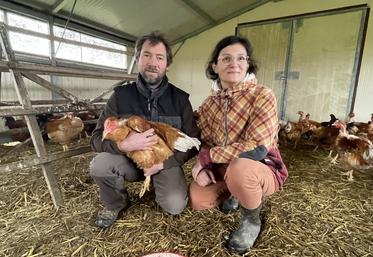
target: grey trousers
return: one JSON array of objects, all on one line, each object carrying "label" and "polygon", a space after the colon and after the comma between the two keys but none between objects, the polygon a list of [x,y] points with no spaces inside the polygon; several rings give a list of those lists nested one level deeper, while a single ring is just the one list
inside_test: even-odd
[{"label": "grey trousers", "polygon": [[[90,163],[90,174],[100,189],[100,200],[106,208],[111,210],[116,209],[121,209],[125,207],[124,200],[126,196],[126,192],[125,181],[131,182],[144,180],[145,178],[142,170],[138,169],[132,160],[123,155],[118,155],[105,152],[97,154]],[[152,176],[152,180],[155,191],[156,201],[165,212],[172,214],[180,214],[186,206],[188,201],[187,185],[182,167],[172,167],[172,168],[162,170],[158,173]]]}]

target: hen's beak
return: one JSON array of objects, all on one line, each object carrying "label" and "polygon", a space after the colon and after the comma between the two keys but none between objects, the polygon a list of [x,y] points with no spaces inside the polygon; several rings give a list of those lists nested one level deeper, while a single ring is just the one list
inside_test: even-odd
[{"label": "hen's beak", "polygon": [[109,133],[109,132],[104,130],[103,133],[102,137],[102,141],[104,141]]}]

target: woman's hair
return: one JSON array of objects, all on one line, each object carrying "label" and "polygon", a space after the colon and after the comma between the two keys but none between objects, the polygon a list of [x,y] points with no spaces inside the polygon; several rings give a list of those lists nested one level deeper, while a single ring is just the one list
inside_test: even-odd
[{"label": "woman's hair", "polygon": [[218,80],[218,74],[214,72],[213,68],[212,67],[213,64],[217,64],[218,58],[219,55],[222,49],[230,45],[236,44],[238,43],[242,45],[246,50],[247,54],[249,57],[248,61],[249,65],[249,67],[247,73],[252,73],[256,74],[256,72],[258,68],[255,61],[252,58],[253,49],[251,44],[248,39],[242,37],[236,36],[227,36],[218,42],[210,56],[205,73],[206,73],[207,78],[214,80]]},{"label": "woman's hair", "polygon": [[163,35],[158,31],[154,31],[149,34],[143,36],[136,41],[135,50],[136,59],[138,62],[143,45],[147,40],[151,46],[154,46],[161,42],[165,47],[166,49],[167,61],[167,67],[172,63],[173,55],[172,57],[172,52],[171,48],[166,40]]}]

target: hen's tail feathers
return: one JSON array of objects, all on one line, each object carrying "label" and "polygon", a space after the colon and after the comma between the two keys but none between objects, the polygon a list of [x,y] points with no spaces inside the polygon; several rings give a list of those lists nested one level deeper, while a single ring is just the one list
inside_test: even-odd
[{"label": "hen's tail feathers", "polygon": [[143,188],[142,186],[141,190],[139,194],[139,197],[142,198],[145,193],[145,192],[150,190],[151,177],[149,176],[147,176],[143,184]]},{"label": "hen's tail feathers", "polygon": [[199,150],[201,142],[196,138],[187,136],[187,135],[181,132],[178,132],[180,136],[179,136],[174,144],[174,149],[183,152],[185,152],[190,149],[194,147],[196,147],[198,151]]}]

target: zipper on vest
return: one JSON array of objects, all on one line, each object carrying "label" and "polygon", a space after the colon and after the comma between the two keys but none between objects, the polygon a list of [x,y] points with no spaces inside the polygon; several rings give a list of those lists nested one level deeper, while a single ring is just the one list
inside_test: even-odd
[{"label": "zipper on vest", "polygon": [[227,145],[228,137],[227,119],[228,106],[228,102],[229,100],[227,94],[224,99],[224,125],[225,139],[224,146],[226,146]]},{"label": "zipper on vest", "polygon": [[151,112],[151,103],[149,97],[147,100],[148,111]]}]

